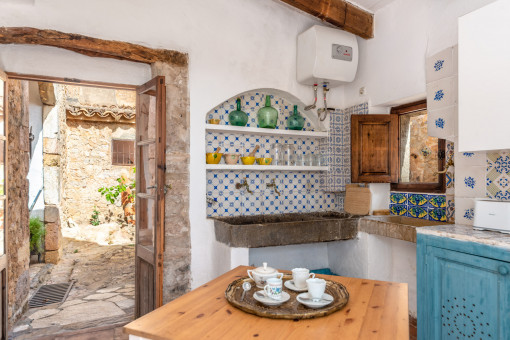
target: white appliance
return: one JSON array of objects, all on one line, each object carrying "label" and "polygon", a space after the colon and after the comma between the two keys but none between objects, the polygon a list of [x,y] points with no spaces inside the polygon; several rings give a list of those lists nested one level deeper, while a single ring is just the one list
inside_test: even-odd
[{"label": "white appliance", "polygon": [[300,84],[308,85],[321,84],[325,82],[329,83],[330,87],[337,86],[354,80],[357,71],[358,63],[358,45],[355,35],[338,29],[323,26],[315,25],[298,36],[297,45],[297,79]]},{"label": "white appliance", "polygon": [[475,204],[474,223],[473,228],[483,230],[481,229],[499,231],[505,233],[510,233],[510,202],[503,201],[483,200],[476,200]]}]

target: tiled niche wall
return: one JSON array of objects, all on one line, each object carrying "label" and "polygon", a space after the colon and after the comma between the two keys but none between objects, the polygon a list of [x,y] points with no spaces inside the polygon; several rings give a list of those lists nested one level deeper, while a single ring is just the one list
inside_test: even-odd
[{"label": "tiled niche wall", "polygon": [[347,184],[351,183],[351,116],[354,114],[368,114],[368,102],[367,102],[341,110],[336,110],[330,114],[330,127],[328,144],[327,144],[329,159],[329,171],[322,176],[321,187],[328,192],[344,192]]},{"label": "tiled niche wall", "polygon": [[[207,216],[230,216],[306,212],[339,210],[343,209],[343,197],[334,193],[327,193],[322,189],[323,178],[320,172],[290,171],[207,170]],[[301,154],[327,152],[327,139],[302,138],[274,136],[246,135],[238,133],[217,133],[207,132],[206,137],[206,152],[212,152],[220,145],[223,153],[241,153],[252,150],[257,145],[261,146],[256,157],[271,157],[272,145],[276,143],[294,145],[296,152]],[[243,111],[249,115],[248,126],[257,127],[257,111],[264,106],[266,93],[255,91],[240,96]],[[292,114],[294,103],[276,95],[272,95],[272,106],[279,111],[278,129],[286,129],[286,119]],[[207,114],[206,120],[213,118],[220,119],[220,124],[228,126],[228,113],[236,108],[236,96],[223,103]],[[247,180],[251,193],[244,188],[237,189],[236,184]],[[274,181],[280,194],[266,186]],[[304,130],[313,130],[310,122],[306,121]]]},{"label": "tiled niche wall", "polygon": [[[446,174],[446,194],[440,194],[417,193],[397,192],[390,192],[390,214],[434,221],[451,222],[455,222],[455,199],[454,195],[455,187],[455,179],[454,177],[455,171],[453,167],[448,167]],[[446,142],[446,164],[454,155],[454,142]]]}]

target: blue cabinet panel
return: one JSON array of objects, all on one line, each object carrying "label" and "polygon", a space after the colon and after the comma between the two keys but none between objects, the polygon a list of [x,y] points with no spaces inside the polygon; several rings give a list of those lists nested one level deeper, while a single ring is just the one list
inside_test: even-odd
[{"label": "blue cabinet panel", "polygon": [[[433,245],[429,245],[427,236],[419,235],[418,242],[418,338],[423,340],[442,339],[510,339],[510,263],[458,251],[459,243],[455,243],[455,250],[446,249],[451,244],[451,240],[445,238],[443,247],[437,247],[437,237]],[[465,241],[466,250],[474,245]]]}]

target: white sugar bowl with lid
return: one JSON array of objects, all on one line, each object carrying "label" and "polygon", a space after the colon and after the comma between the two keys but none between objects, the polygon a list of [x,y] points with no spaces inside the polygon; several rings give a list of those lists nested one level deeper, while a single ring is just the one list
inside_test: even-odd
[{"label": "white sugar bowl with lid", "polygon": [[262,267],[257,268],[252,270],[247,270],[248,275],[255,283],[257,287],[263,289],[266,284],[267,279],[272,278],[277,278],[282,279],[284,273],[280,273],[275,269],[267,266],[267,262],[264,262]]}]

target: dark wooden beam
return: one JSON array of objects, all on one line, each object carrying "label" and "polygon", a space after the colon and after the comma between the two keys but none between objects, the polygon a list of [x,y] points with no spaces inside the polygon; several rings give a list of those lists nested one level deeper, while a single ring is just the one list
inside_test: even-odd
[{"label": "dark wooden beam", "polygon": [[65,33],[53,30],[49,30],[26,27],[0,27],[0,44],[23,44],[42,45],[56,47],[65,49],[89,56],[95,57],[110,58],[150,64],[158,61],[181,66],[187,65],[188,61],[187,54],[175,51],[162,49],[155,49],[131,43],[118,41],[100,39],[77,34]]},{"label": "dark wooden beam", "polygon": [[298,9],[314,16],[337,27],[366,39],[374,38],[374,18],[373,14],[362,9],[344,0],[279,0]]}]

